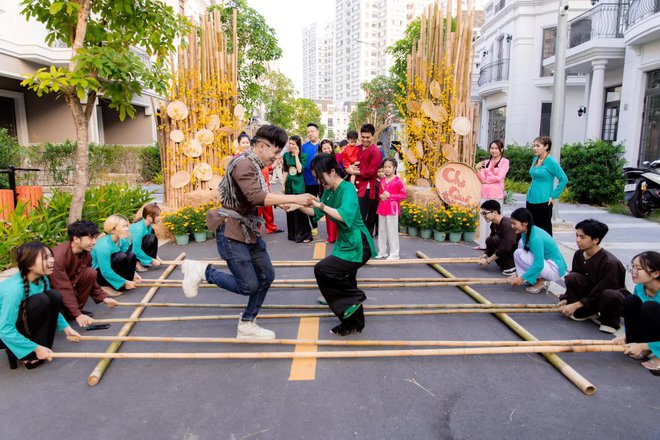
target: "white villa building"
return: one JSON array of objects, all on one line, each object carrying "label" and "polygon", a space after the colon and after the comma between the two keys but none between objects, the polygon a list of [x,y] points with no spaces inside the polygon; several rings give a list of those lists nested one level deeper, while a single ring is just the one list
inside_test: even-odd
[{"label": "white villa building", "polygon": [[[660,0],[587,1],[573,0],[569,2],[566,60],[566,105],[564,119],[564,143],[582,142],[587,139],[600,139],[625,144],[625,159],[634,166],[642,161],[660,158]],[[558,0],[494,0],[486,4],[486,20],[475,48],[479,74],[477,92],[482,105],[478,143],[483,148],[493,139],[500,138],[507,144],[527,144],[540,135],[549,135],[552,106],[553,78],[556,32],[559,4]]]}]

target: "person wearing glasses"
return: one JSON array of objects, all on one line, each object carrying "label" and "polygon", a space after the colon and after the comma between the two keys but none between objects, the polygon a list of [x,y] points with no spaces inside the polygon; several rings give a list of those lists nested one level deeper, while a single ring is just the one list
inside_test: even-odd
[{"label": "person wearing glasses", "polygon": [[280,194],[270,193],[261,170],[266,166],[273,164],[286,144],[289,138],[285,130],[275,125],[265,125],[259,128],[253,141],[252,149],[233,158],[227,165],[225,177],[219,187],[222,207],[207,214],[207,224],[210,230],[215,230],[218,251],[221,257],[226,260],[230,273],[218,271],[210,265],[195,260],[185,260],[182,266],[184,277],[182,285],[184,294],[188,297],[196,297],[199,284],[206,281],[231,292],[243,295],[248,297],[248,303],[238,323],[237,339],[275,339],[275,333],[256,324],[255,321],[274,277],[274,270],[264,242],[258,230],[263,220],[258,215],[258,206],[285,205],[291,203],[309,207],[316,198],[310,194]]},{"label": "person wearing glasses", "polygon": [[578,321],[591,319],[598,323],[600,331],[611,334],[616,332],[620,326],[620,318],[622,306],[625,297],[629,294],[625,286],[625,269],[621,262],[612,254],[601,247],[602,241],[608,230],[608,225],[594,219],[586,219],[575,225],[577,250],[574,255],[572,263],[572,271],[565,276],[566,293],[559,297],[562,314],[569,318]]},{"label": "person wearing glasses", "polygon": [[508,276],[514,275],[516,271],[513,256],[517,246],[518,237],[511,227],[511,218],[501,215],[501,206],[499,202],[495,200],[486,200],[481,205],[481,215],[483,220],[490,223],[490,234],[485,240],[486,251],[480,258],[479,265],[484,268],[493,262],[498,265],[503,275]]},{"label": "person wearing glasses", "polygon": [[660,377],[660,253],[655,251],[648,251],[638,254],[633,258],[632,263],[628,268],[632,275],[633,281],[636,285],[633,294],[628,296],[623,303],[623,311],[625,326],[625,337],[619,337],[614,340],[620,344],[626,344],[624,353],[636,360],[645,360],[641,365],[655,375]]},{"label": "person wearing glasses", "polygon": [[[493,200],[498,201],[500,205],[504,202],[504,181],[509,169],[509,160],[503,157],[504,145],[501,140],[496,139],[491,142],[489,149],[490,156],[488,160],[484,160],[477,165],[477,175],[481,183],[481,202],[488,200]],[[482,217],[479,229],[479,243],[475,250],[482,250],[486,249],[486,239],[490,231],[488,224],[488,220]]]}]

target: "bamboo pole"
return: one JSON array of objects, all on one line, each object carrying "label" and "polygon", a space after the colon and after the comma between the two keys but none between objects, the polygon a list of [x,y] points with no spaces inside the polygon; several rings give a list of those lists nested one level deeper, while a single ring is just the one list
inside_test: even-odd
[{"label": "bamboo pole", "polygon": [[[427,263],[417,259],[385,260],[369,260],[366,264],[370,266],[410,265],[425,264],[466,264],[479,263],[479,258],[465,257],[460,258],[433,258]],[[272,262],[273,267],[310,267],[315,265],[319,261],[300,260],[277,260]],[[226,266],[226,261],[222,260],[200,260],[201,263],[219,266]],[[180,265],[184,262],[175,260],[173,261],[163,261],[162,264],[167,265]]]},{"label": "bamboo pole", "polygon": [[[379,283],[402,282],[480,282],[482,281],[487,283],[494,280],[497,284],[509,284],[507,278],[483,278],[473,277],[455,278],[451,279],[434,277],[429,277],[427,278],[361,278],[357,279],[358,282],[367,283]],[[272,284],[310,283],[316,283],[316,279],[312,278],[308,278],[306,279],[274,280]],[[154,279],[146,279],[142,278],[141,283],[181,284],[182,280],[172,279],[166,279],[162,280]]]},{"label": "bamboo pole", "polygon": [[[560,307],[553,308],[502,308],[480,309],[469,308],[453,309],[415,310],[382,311],[364,312],[365,316],[396,316],[429,315],[464,314],[501,313],[553,313],[561,311]],[[163,322],[200,321],[225,320],[236,320],[239,315],[193,315],[191,316],[159,317],[139,318],[121,318],[97,319],[93,322],[100,324],[110,323]],[[295,319],[315,317],[335,317],[334,313],[281,313],[279,314],[260,314],[258,319]]]},{"label": "bamboo pole", "polygon": [[[443,281],[429,282],[423,282],[417,283],[413,282],[403,283],[361,283],[357,286],[363,289],[375,289],[405,287],[431,287],[454,286],[459,286],[469,284],[492,285],[503,285],[509,283],[503,279],[496,279],[488,282],[472,282],[464,280],[441,282]],[[273,284],[269,287],[276,289],[317,289],[318,285],[314,283],[305,284],[292,282],[286,283],[282,282]],[[161,287],[174,288],[181,287],[181,283],[159,283],[139,283],[136,287]],[[217,288],[215,284],[204,283],[197,286],[201,288]]]},{"label": "bamboo pole", "polygon": [[194,353],[159,353],[155,352],[145,353],[123,353],[66,352],[52,353],[53,358],[74,358],[94,359],[98,358],[125,359],[257,359],[342,358],[373,358],[396,357],[449,356],[541,353],[542,354],[568,352],[576,353],[599,352],[623,352],[624,347],[617,345],[581,345],[579,346],[533,346],[479,347],[432,349],[384,350],[366,350],[311,352],[254,352],[214,353],[210,352]]},{"label": "bamboo pole", "polygon": [[[96,366],[88,378],[88,383],[91,387],[97,385],[110,364],[112,356],[101,359]],[[126,321],[126,323],[121,329],[118,336],[127,336],[133,328],[135,321]],[[120,341],[115,341],[110,345],[106,351],[106,354],[115,354],[120,348],[122,344]],[[144,303],[148,303],[155,295],[159,288],[154,287],[146,293],[141,302]],[[129,319],[139,319],[146,307],[138,307],[131,315]],[[160,278],[164,278],[168,277],[175,267],[174,265],[170,265],[162,274]],[[181,253],[174,261],[179,261],[185,257],[185,253]]]},{"label": "bamboo pole", "polygon": [[[525,308],[534,309],[552,309],[558,307],[553,304],[387,304],[385,305],[364,305],[363,307],[368,310],[427,309],[465,309],[469,308],[480,309],[509,308],[521,309]],[[245,308],[245,304],[206,304],[202,303],[198,304],[194,303],[128,303],[120,302],[117,306],[134,307],[184,308],[234,308],[241,309]],[[300,309],[327,310],[327,305],[319,305],[281,304],[279,305],[262,305],[261,309]]]},{"label": "bamboo pole", "polygon": [[[584,393],[591,396],[596,390],[595,386],[588,381],[553,352],[545,351],[541,353],[551,364]],[[496,313],[495,316],[519,336],[524,340],[533,341],[539,341],[532,334],[510,317],[504,313]],[[484,304],[491,302],[473,289],[467,286],[461,286],[460,288],[477,302]],[[438,264],[430,264],[434,269],[447,278],[454,277],[451,273]],[[417,251],[417,256],[423,261],[430,258],[420,251]]]},{"label": "bamboo pole", "polygon": [[470,341],[440,340],[436,341],[430,340],[425,341],[387,340],[339,340],[271,339],[267,340],[255,339],[222,338],[206,337],[165,337],[143,336],[81,336],[80,338],[72,337],[66,338],[73,342],[100,341],[141,342],[182,343],[199,343],[245,345],[307,345],[330,346],[396,346],[427,347],[431,346],[442,347],[498,347],[521,346],[571,346],[616,345],[613,341],[597,340],[557,340],[535,341]]}]

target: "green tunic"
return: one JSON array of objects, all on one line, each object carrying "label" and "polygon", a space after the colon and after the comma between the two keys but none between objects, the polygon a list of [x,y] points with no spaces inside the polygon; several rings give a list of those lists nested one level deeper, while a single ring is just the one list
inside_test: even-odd
[{"label": "green tunic", "polygon": [[[305,181],[303,172],[298,173],[296,167],[296,162],[295,157],[290,153],[288,152],[283,155],[283,170],[287,175],[284,192],[287,194],[305,194]],[[302,166],[303,170],[307,161],[307,155],[303,153],[299,153],[299,160]],[[289,171],[293,167],[295,173]]]},{"label": "green tunic", "polygon": [[[347,182],[342,180],[335,191],[328,189],[324,190],[321,200],[325,205],[337,209],[344,222],[335,221],[338,229],[338,237],[334,245],[332,253],[335,257],[348,261],[359,263],[363,262],[363,256],[362,233],[366,236],[372,255],[376,255],[376,251],[371,237],[363,222],[360,212],[358,201],[357,192],[354,186]],[[317,221],[326,214],[314,207],[314,220]]]}]

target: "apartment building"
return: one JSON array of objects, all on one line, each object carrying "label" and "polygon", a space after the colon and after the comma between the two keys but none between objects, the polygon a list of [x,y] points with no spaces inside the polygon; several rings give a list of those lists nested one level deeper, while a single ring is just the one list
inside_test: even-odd
[{"label": "apartment building", "polygon": [[[569,1],[566,61],[566,101],[563,139],[565,143],[581,142],[587,139],[599,139],[625,144],[628,164],[660,158],[660,19],[660,4],[657,0],[593,1]],[[559,2],[555,0],[493,0],[486,5],[486,20],[476,44],[476,52],[479,66],[478,95],[482,102],[478,144],[485,147],[491,139],[500,138],[508,144],[527,144],[537,136],[550,134],[557,23]]]},{"label": "apartment building", "polygon": [[302,34],[303,56],[303,98],[315,100],[331,100],[333,91],[333,70],[334,48],[334,22],[328,22],[324,23],[314,23],[303,29]]}]

